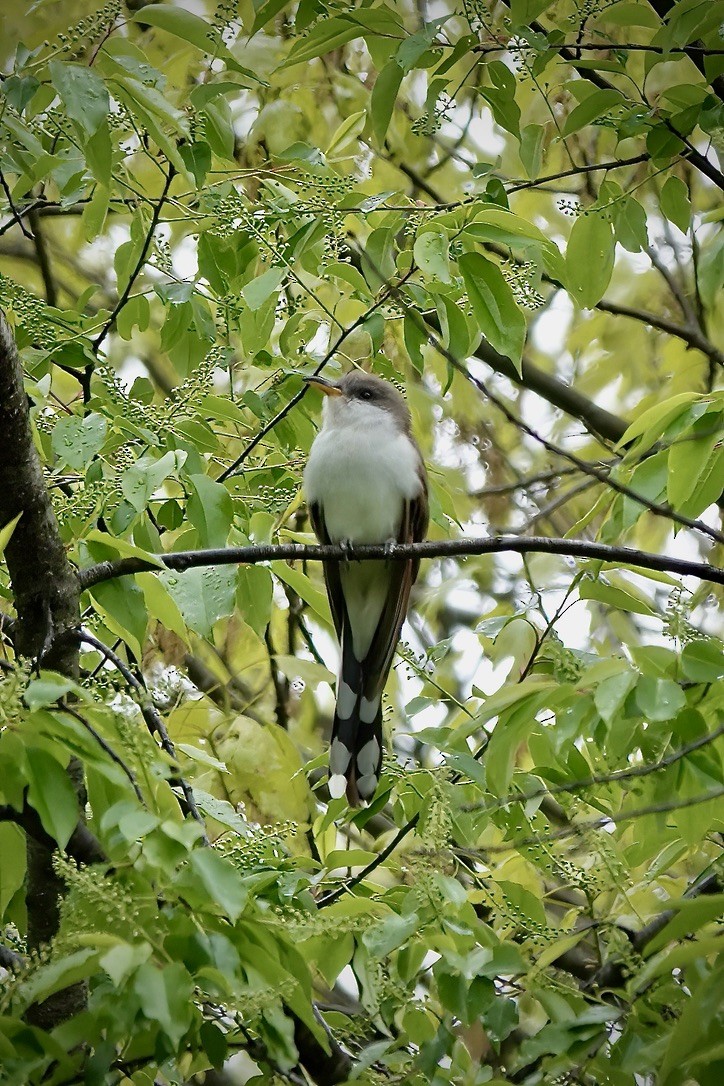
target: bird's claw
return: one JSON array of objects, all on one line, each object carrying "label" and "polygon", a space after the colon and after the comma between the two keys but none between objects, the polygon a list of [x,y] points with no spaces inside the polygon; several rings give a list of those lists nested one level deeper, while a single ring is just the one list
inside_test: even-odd
[{"label": "bird's claw", "polygon": [[394,555],[397,544],[397,540],[392,538],[385,541],[384,546],[384,554],[385,558],[389,559]]}]

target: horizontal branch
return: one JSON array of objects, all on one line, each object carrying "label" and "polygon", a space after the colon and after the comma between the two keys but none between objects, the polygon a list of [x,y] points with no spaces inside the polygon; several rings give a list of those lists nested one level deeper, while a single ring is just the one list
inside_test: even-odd
[{"label": "horizontal branch", "polygon": [[[693,45],[663,47],[651,44],[606,42],[591,42],[587,43],[571,42],[555,43],[548,41],[546,48],[556,51],[568,50],[573,51],[609,51],[650,52],[658,55],[681,54],[693,54],[707,56],[715,56],[724,55],[724,49]],[[515,42],[510,41],[502,43],[485,43],[471,47],[471,52],[484,55],[495,52],[531,51],[533,47],[527,42]],[[439,48],[453,46],[444,42],[436,41],[435,46]]]},{"label": "horizontal branch", "polygon": [[373,560],[404,560],[415,558],[463,557],[505,552],[555,554],[572,558],[586,558],[694,577],[717,584],[724,584],[724,570],[706,563],[655,554],[632,548],[579,540],[541,537],[497,537],[448,540],[400,544],[328,545],[322,546],[293,543],[256,545],[175,552],[156,555],[148,559],[131,557],[102,562],[79,571],[80,586],[85,590],[99,583],[122,576],[164,568],[182,572],[190,568],[233,564],[250,565],[277,560],[330,561]]},{"label": "horizontal branch", "polygon": [[498,844],[487,845],[478,849],[461,848],[456,850],[475,859],[486,860],[489,855],[508,852],[583,836],[592,831],[601,830],[608,832],[611,825],[617,825],[655,815],[674,812],[709,802],[714,802],[724,797],[724,785],[691,797],[661,802],[638,808],[625,809],[619,812],[571,823],[560,829],[541,834],[530,834]]},{"label": "horizontal branch", "polygon": [[[57,848],[57,842],[45,831],[37,811],[26,803],[21,811],[9,805],[0,805],[0,822],[12,822],[25,831],[29,837],[51,850]],[[81,864],[90,864],[104,862],[107,858],[99,841],[83,822],[79,821],[63,851]]]}]

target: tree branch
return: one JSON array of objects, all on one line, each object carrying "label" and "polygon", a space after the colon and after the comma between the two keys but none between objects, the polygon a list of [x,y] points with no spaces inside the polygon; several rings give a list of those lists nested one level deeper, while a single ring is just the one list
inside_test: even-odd
[{"label": "tree branch", "polygon": [[[634,951],[640,955],[678,912],[674,909],[666,909],[636,933],[627,933]],[[599,990],[619,987],[624,981],[626,973],[626,963],[618,959],[610,959],[588,980],[587,988]],[[701,896],[722,892],[722,885],[720,877],[713,873],[696,880],[683,895],[685,899],[691,900]]]},{"label": "tree branch", "polygon": [[32,210],[28,216],[32,229],[32,239],[45,290],[47,305],[56,307],[58,299],[58,292],[52,270],[47,245],[36,209]]},{"label": "tree branch", "polygon": [[464,557],[504,552],[556,554],[574,558],[585,558],[696,577],[712,583],[724,584],[724,570],[706,563],[650,553],[636,549],[581,540],[534,537],[525,538],[503,536],[499,537],[450,540],[403,544],[360,544],[347,548],[336,545],[311,545],[297,543],[250,545],[234,547],[173,552],[155,555],[155,561],[134,557],[102,562],[79,571],[78,575],[83,591],[105,581],[129,574],[158,571],[158,560],[168,569],[183,571],[194,567],[234,564],[249,565],[278,560],[329,561],[362,560],[406,560],[410,558]]},{"label": "tree branch", "polygon": [[93,352],[97,354],[103,342],[115,324],[118,315],[128,300],[136,280],[146,262],[148,254],[163,207],[175,174],[175,168],[169,163],[165,183],[160,196],[154,205],[151,221],[148,228],[142,249],[136,264],[121,295],[99,334],[93,342]]},{"label": "tree branch", "polygon": [[724,352],[715,346],[703,333],[699,327],[689,324],[681,325],[651,312],[637,309],[626,305],[605,300],[601,300],[594,308],[611,314],[629,318],[663,331],[680,339],[691,347],[701,351],[715,364],[724,366]]},{"label": "tree branch", "polygon": [[[174,745],[169,736],[162,718],[156,709],[145,686],[115,652],[86,630],[80,630],[77,634],[78,640],[95,648],[118,670],[137,695],[139,708],[151,735],[157,734],[162,748],[176,764],[177,758]],[[198,809],[191,786],[177,773],[170,781],[171,785],[180,788],[182,795],[179,799],[179,804],[184,815],[189,815],[200,824],[204,831],[203,844],[208,845],[204,820]]]},{"label": "tree branch", "polygon": [[[25,831],[27,835],[45,849],[53,852],[57,847],[57,842],[46,832],[36,811],[26,803],[21,811],[6,804],[0,806],[0,821],[13,823]],[[86,865],[105,862],[107,858],[99,841],[83,822],[79,822],[64,850],[66,854],[70,856],[78,862]]]}]

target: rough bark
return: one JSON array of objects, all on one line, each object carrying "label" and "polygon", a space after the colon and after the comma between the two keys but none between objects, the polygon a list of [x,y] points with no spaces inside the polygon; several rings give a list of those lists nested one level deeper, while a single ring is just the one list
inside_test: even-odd
[{"label": "rough bark", "polygon": [[[79,622],[80,583],[67,558],[43,476],[42,465],[33,440],[29,408],[18,351],[4,314],[0,314],[0,527],[21,515],[4,554],[10,575],[17,620],[13,628],[16,652],[60,673],[75,676],[78,664],[78,644],[75,632]],[[26,900],[28,921],[27,934],[28,949],[32,952],[48,942],[58,929],[60,900],[65,889],[52,868],[53,847],[28,835]],[[48,1030],[82,1009],[85,1003],[85,985],[77,985],[30,1009],[28,1017],[32,1023]],[[68,770],[82,810],[85,802],[82,767],[73,759]]]}]

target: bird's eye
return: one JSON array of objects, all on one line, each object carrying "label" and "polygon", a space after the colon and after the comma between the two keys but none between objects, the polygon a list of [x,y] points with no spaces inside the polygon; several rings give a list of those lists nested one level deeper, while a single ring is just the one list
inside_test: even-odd
[{"label": "bird's eye", "polygon": [[372,394],[370,390],[364,389],[359,394],[360,398],[365,400],[369,400],[372,398]]}]

